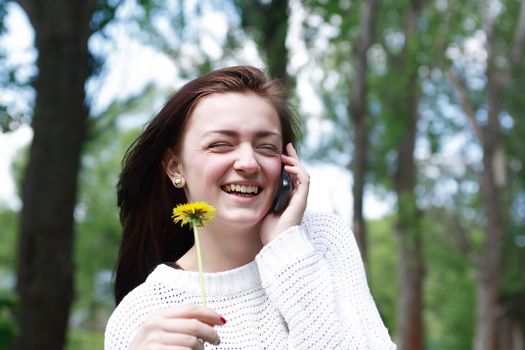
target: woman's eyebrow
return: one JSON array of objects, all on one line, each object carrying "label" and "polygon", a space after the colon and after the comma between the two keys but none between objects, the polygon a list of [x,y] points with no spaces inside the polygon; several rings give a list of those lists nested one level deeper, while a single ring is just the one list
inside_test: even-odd
[{"label": "woman's eyebrow", "polygon": [[237,135],[238,133],[232,130],[210,130],[212,131],[205,132],[203,136],[207,136],[217,134],[221,135],[230,136],[232,137]]},{"label": "woman's eyebrow", "polygon": [[[222,130],[214,130],[206,132],[203,136],[205,136],[217,134],[232,137],[238,136],[239,134],[237,131],[225,129],[220,129]],[[274,136],[275,137],[281,137],[280,133],[268,130],[267,130],[256,131],[255,136],[257,138],[261,138]]]}]

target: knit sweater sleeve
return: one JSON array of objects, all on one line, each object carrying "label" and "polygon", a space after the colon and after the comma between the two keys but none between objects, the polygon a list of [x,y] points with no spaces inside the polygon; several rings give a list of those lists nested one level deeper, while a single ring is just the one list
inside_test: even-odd
[{"label": "knit sweater sleeve", "polygon": [[148,316],[151,310],[159,308],[158,303],[158,299],[155,294],[155,290],[148,288],[148,285],[142,284],[129,293],[121,302],[112,314],[107,324],[104,339],[104,350],[127,350],[136,333]]},{"label": "knit sweater sleeve", "polygon": [[318,348],[358,350],[365,349],[396,349],[381,319],[368,287],[365,273],[360,254],[352,232],[349,227],[334,215],[325,214],[307,215],[301,226],[295,226],[284,232],[262,249],[256,258],[263,285],[270,300],[278,308],[287,324],[289,332],[289,349],[297,350]]}]

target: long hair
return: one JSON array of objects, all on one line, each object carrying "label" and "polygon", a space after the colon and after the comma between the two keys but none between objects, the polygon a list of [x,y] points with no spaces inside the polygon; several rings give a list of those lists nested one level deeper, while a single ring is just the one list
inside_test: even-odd
[{"label": "long hair", "polygon": [[170,216],[173,207],[187,201],[184,191],[174,187],[164,171],[162,163],[165,153],[170,149],[178,152],[185,127],[194,108],[203,97],[216,93],[248,91],[268,100],[275,108],[279,116],[283,137],[283,145],[296,140],[298,130],[298,125],[289,107],[284,90],[279,82],[271,79],[261,70],[247,66],[237,66],[214,71],[189,82],[173,95],[126,152],[123,162],[123,167],[117,187],[117,198],[123,234],[115,272],[115,300],[117,305],[126,294],[144,281],[149,273],[159,264],[165,262],[174,262],[184,255],[194,244],[193,236],[189,228],[173,224]]}]

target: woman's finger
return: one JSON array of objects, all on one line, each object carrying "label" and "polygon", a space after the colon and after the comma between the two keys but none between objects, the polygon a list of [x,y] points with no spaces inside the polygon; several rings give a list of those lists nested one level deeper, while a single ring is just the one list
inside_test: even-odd
[{"label": "woman's finger", "polygon": [[[291,158],[293,157],[282,155],[283,163],[285,163],[284,170],[293,176],[294,181],[294,185],[304,184],[309,185],[310,177],[306,169],[301,162],[297,159]],[[298,187],[294,186],[294,190]]]},{"label": "woman's finger", "polygon": [[186,334],[164,333],[159,338],[157,342],[168,349],[178,348],[183,349],[204,349],[204,345],[202,340],[199,337]]},{"label": "woman's finger", "polygon": [[298,159],[299,159],[298,155],[292,143],[288,143],[286,146],[286,150],[287,154],[293,158]]},{"label": "woman's finger", "polygon": [[217,333],[215,329],[210,325],[196,319],[170,319],[162,325],[162,329],[166,332],[174,334],[178,334],[189,337],[195,337],[204,341],[208,342],[212,344],[219,344],[219,338]]},{"label": "woman's finger", "polygon": [[157,347],[155,347],[155,350],[204,350],[204,346],[205,345],[201,344],[200,345],[194,348],[183,346],[161,345]]},{"label": "woman's finger", "polygon": [[226,320],[220,315],[215,311],[208,307],[202,305],[190,304],[186,304],[184,305],[179,305],[162,309],[158,314],[159,317],[176,319],[177,318],[193,319],[197,319],[207,324],[212,326],[219,325],[224,325]]}]

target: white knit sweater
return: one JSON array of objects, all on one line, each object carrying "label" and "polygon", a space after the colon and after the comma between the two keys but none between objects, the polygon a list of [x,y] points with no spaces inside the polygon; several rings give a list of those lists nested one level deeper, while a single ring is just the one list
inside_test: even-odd
[{"label": "white knit sweater", "polygon": [[[227,325],[216,327],[221,343],[217,346],[205,343],[206,349],[291,349],[295,350],[308,349],[395,349],[387,330],[384,326],[369,290],[360,254],[353,235],[348,226],[335,216],[328,214],[306,214],[302,225],[290,228],[264,247],[253,262],[230,271],[204,274],[208,305],[228,320]],[[107,325],[105,336],[105,350],[127,349],[137,331],[152,311],[175,304],[199,304],[201,299],[198,273],[174,269],[166,265],[159,265],[148,277],[146,281],[128,294],[117,307]]]}]

